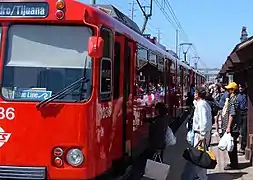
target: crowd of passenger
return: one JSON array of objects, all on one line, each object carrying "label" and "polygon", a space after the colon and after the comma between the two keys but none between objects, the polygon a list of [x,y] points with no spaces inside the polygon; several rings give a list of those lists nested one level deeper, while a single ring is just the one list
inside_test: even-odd
[{"label": "crowd of passenger", "polygon": [[[236,82],[232,82],[226,86],[217,84],[213,84],[209,86],[209,90],[211,97],[212,95],[213,100],[217,106],[218,111],[215,115],[215,123],[216,131],[214,135],[218,135],[222,136],[222,133],[223,135],[225,131],[230,131],[227,129],[227,125],[231,126],[232,129],[231,132],[236,132],[236,134],[233,133],[235,137],[237,137],[241,134],[241,143],[240,150],[237,152],[240,154],[244,154],[245,152],[246,145],[247,139],[246,140],[247,128],[247,111],[248,107],[247,96],[247,90],[245,84],[241,83],[240,82],[238,86]],[[228,124],[228,122],[234,120],[232,124],[233,125]],[[234,162],[236,163],[231,165],[236,167],[238,163]],[[219,122],[221,119],[221,127],[219,126]]]},{"label": "crowd of passenger", "polygon": [[155,86],[154,84],[150,82],[148,85],[144,83],[139,85],[140,84],[136,84],[136,94],[140,96],[137,99],[137,103],[141,104],[139,105],[142,106],[149,106],[154,105],[159,102],[164,102],[165,91],[164,86],[160,83],[159,83]]},{"label": "crowd of passenger", "polygon": [[[227,85],[223,84],[205,84],[200,87],[194,87],[194,83],[191,87],[189,92],[187,93],[186,98],[187,105],[193,109],[194,111],[192,119],[188,123],[188,130],[193,132],[193,140],[192,146],[196,146],[200,142],[202,142],[209,146],[211,141],[211,137],[218,136],[222,137],[226,133],[230,133],[233,139],[234,146],[232,151],[228,153],[230,161],[224,168],[224,170],[231,170],[238,169],[238,156],[245,153],[247,138],[247,93],[245,85],[242,83],[238,83],[232,82]],[[156,117],[152,118],[150,129],[151,130],[150,139],[154,147],[153,149],[159,149],[163,151],[164,147],[163,145],[165,133],[159,133],[166,131],[167,125],[164,111],[165,107],[161,100],[161,102],[157,103],[156,110]],[[181,178],[183,180],[195,180],[193,179],[207,180],[207,170],[189,163],[188,162]],[[155,101],[155,96],[162,97],[164,96],[164,91],[161,85],[156,88],[150,84],[146,91],[143,89],[139,90],[144,93],[147,97],[143,96],[143,104],[149,104],[150,101]],[[237,151],[238,137],[241,136],[240,150]],[[215,133],[212,134],[212,128],[215,124]],[[157,139],[157,132],[159,135],[159,139]]]},{"label": "crowd of passenger", "polygon": [[[204,142],[208,145],[210,145],[211,139],[212,126],[215,124],[215,132],[212,136],[218,136],[222,137],[226,133],[231,134],[233,141],[234,146],[232,151],[228,153],[229,158],[230,162],[224,167],[224,170],[233,170],[238,169],[238,155],[241,155],[245,153],[247,138],[247,93],[245,85],[242,83],[238,84],[234,82],[232,82],[227,85],[223,84],[206,84],[201,87],[195,89],[194,102],[193,100],[194,108],[194,114],[192,120],[188,122],[189,133],[191,130],[194,134],[194,146],[200,142]],[[189,164],[190,167],[186,167],[185,171],[182,175],[182,180],[189,180],[196,179],[207,180],[207,170],[196,166],[194,170],[191,169],[192,164]],[[238,152],[238,137],[241,136],[240,150]]]}]

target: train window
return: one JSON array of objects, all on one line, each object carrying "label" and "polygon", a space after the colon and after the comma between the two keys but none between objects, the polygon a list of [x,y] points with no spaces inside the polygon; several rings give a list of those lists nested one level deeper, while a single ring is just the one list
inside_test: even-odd
[{"label": "train window", "polygon": [[120,48],[120,44],[116,42],[114,48],[115,55],[114,58],[114,78],[113,85],[114,83],[113,87],[114,89],[113,94],[113,98],[115,99],[119,98],[120,90],[120,55],[121,53]]},{"label": "train window", "polygon": [[[93,70],[91,58],[87,55],[88,51],[87,41],[92,34],[92,30],[88,27],[84,26],[69,26],[65,25],[61,26],[53,25],[36,25],[14,24],[8,29],[6,53],[4,63],[2,85],[2,94],[5,99],[23,101],[40,101],[63,90],[65,88],[85,75],[88,81],[83,84],[82,88],[77,86],[76,85],[76,90],[71,91],[67,95],[57,98],[56,101],[75,102],[80,102],[80,100],[88,100],[91,94],[92,88],[92,76]],[[29,96],[30,91],[35,91],[36,95],[41,94],[41,96]],[[82,97],[79,96],[82,92]],[[86,70],[84,71],[84,66]]]},{"label": "train window", "polygon": [[138,51],[137,58],[142,60],[146,60],[146,62],[148,57],[148,53],[147,49],[144,48],[140,46],[138,46]]},{"label": "train window", "polygon": [[143,67],[148,61],[148,53],[147,49],[143,48],[145,47],[138,46],[137,61],[137,69],[139,69]]},{"label": "train window", "polygon": [[126,60],[125,65],[124,70],[125,68],[126,77],[130,77],[126,80],[127,85],[126,83],[127,93],[128,97],[130,94],[130,84],[131,68],[131,49],[128,45],[127,50],[127,62]]},{"label": "train window", "polygon": [[150,52],[149,57],[149,62],[156,65],[157,63],[157,57],[154,53]]},{"label": "train window", "polygon": [[158,66],[158,70],[163,72],[164,70],[164,62],[165,62],[163,57],[161,56],[157,56]]},{"label": "train window", "polygon": [[177,78],[176,76],[177,80],[177,84],[180,89],[181,85],[181,74],[182,68],[179,64],[178,66],[177,75],[176,74]]},{"label": "train window", "polygon": [[112,63],[111,64],[112,57],[113,35],[111,31],[107,29],[103,29],[101,32],[101,37],[103,38],[104,42],[104,48],[103,57],[100,64],[100,98],[102,101],[107,100],[109,100],[111,97],[112,91],[111,87],[112,83],[112,71],[111,67]]},{"label": "train window", "polygon": [[103,58],[101,62],[100,75],[100,89],[101,99],[105,100],[106,99],[110,98],[111,92],[111,60],[106,58]]},{"label": "train window", "polygon": [[103,29],[101,33],[101,37],[103,38],[104,42],[104,48],[103,57],[110,58],[111,60],[112,56],[112,36],[113,38],[112,32],[108,31],[110,30],[104,29]]}]

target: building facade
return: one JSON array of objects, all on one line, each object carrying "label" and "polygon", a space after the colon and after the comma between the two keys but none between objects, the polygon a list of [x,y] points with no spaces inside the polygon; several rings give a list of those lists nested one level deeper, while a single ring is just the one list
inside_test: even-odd
[{"label": "building facade", "polygon": [[199,68],[198,71],[199,71],[205,75],[207,82],[216,82],[217,75],[219,74],[220,69],[216,68]]}]

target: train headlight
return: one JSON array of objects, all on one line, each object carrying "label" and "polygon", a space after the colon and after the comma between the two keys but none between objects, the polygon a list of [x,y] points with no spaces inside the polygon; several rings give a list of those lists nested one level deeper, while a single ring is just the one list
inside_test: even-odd
[{"label": "train headlight", "polygon": [[67,157],[66,158],[68,163],[73,166],[78,166],[82,164],[84,160],[84,156],[81,150],[77,149],[70,149],[67,154]]}]

